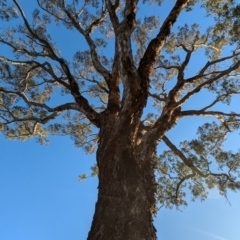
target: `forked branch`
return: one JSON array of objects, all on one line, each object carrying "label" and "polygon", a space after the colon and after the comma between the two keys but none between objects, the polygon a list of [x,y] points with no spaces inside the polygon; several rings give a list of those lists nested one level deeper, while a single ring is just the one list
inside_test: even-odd
[{"label": "forked branch", "polygon": [[147,80],[148,80],[153,70],[157,57],[165,42],[170,33],[172,27],[176,21],[181,11],[185,8],[189,1],[190,0],[177,0],[174,6],[166,19],[162,25],[158,34],[155,38],[151,40],[139,64],[138,70],[140,75],[142,79]]},{"label": "forked branch", "polygon": [[[205,173],[201,171],[196,167],[194,166],[193,162],[188,159],[183,153],[183,152],[176,147],[165,135],[162,139],[164,142],[175,155],[180,158],[183,163],[188,167],[191,169],[192,173],[182,177],[178,183],[176,189],[176,199],[178,196],[178,194],[182,183],[185,181],[198,175],[203,178],[207,178],[211,176],[217,178],[221,186],[225,185],[228,182],[230,182],[234,184],[239,184],[234,181],[234,180],[229,174],[225,173],[214,173],[210,171],[209,167],[209,165]],[[224,182],[223,180],[224,178]]]}]

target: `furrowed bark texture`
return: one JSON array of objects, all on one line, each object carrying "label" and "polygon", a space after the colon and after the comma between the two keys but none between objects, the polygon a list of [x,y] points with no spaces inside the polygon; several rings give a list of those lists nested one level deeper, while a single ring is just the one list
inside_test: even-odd
[{"label": "furrowed bark texture", "polygon": [[[99,187],[98,200],[96,204],[95,212],[91,229],[89,233],[88,240],[104,240],[108,239],[121,240],[152,240],[156,239],[156,231],[153,225],[152,214],[152,210],[155,203],[154,196],[155,193],[154,166],[149,160],[144,166],[144,161],[136,154],[135,138],[134,134],[135,130],[131,123],[122,129],[115,130],[105,124],[106,128],[101,131],[102,136],[97,154],[97,161],[99,169]],[[109,125],[109,118],[106,119]]]},{"label": "furrowed bark texture", "polygon": [[[100,116],[100,131],[99,135],[100,139],[97,154],[97,162],[99,170],[99,192],[92,224],[87,240],[156,240],[156,231],[153,224],[152,214],[155,207],[155,202],[156,184],[154,175],[155,165],[155,153],[157,142],[163,137],[165,132],[171,128],[175,123],[178,115],[178,107],[175,100],[177,90],[171,93],[171,100],[167,102],[163,112],[151,130],[141,136],[142,130],[141,117],[147,102],[150,78],[156,59],[168,36],[173,25],[176,21],[178,16],[190,0],[177,0],[174,6],[159,31],[158,35],[150,42],[138,68],[135,66],[131,46],[131,35],[136,25],[137,0],[126,1],[123,19],[120,24],[115,11],[116,7],[108,0],[106,3],[114,29],[116,37],[115,47],[115,57],[113,70],[109,79],[109,83],[110,93],[108,107]],[[120,78],[123,85],[123,95],[121,101],[117,82]]]}]

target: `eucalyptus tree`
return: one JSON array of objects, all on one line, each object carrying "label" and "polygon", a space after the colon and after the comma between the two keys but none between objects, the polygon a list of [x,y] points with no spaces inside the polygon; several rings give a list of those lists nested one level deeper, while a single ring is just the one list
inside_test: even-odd
[{"label": "eucalyptus tree", "polygon": [[[77,146],[83,147],[87,152],[96,152],[96,166],[92,166],[93,174],[98,174],[99,184],[99,191],[92,225],[87,239],[156,239],[156,231],[153,225],[153,217],[160,206],[178,207],[187,203],[186,192],[191,193],[193,198],[206,199],[208,188],[218,187],[220,193],[226,195],[228,189],[239,190],[240,152],[227,151],[222,147],[228,133],[240,130],[240,112],[230,110],[232,98],[240,93],[240,82],[239,77],[240,56],[238,36],[240,8],[236,1],[187,0],[167,1],[163,4],[161,0],[83,0],[36,0],[32,14],[17,1],[0,0],[0,15],[2,23],[0,41],[1,45],[0,66],[0,130],[7,138],[23,140],[34,136],[40,143],[46,142],[49,134],[71,136]],[[168,136],[168,132],[174,130],[179,120],[190,116],[206,117],[205,123],[199,128],[195,139],[181,142],[178,147]],[[60,27],[63,36],[72,33],[74,38],[80,37],[78,42],[73,40],[75,52],[69,59],[60,52],[55,34]],[[203,25],[188,18],[192,10],[197,12],[201,9],[209,19],[208,24]],[[187,104],[197,95],[210,99],[206,105],[199,108],[192,104]],[[158,143],[164,143],[168,149],[157,154]],[[168,14],[161,4],[171,5]],[[180,15],[186,17],[177,23]],[[161,19],[165,13],[165,19]]]}]

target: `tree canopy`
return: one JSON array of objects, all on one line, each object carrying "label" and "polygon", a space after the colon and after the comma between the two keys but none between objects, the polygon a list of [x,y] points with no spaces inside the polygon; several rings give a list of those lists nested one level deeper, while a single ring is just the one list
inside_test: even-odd
[{"label": "tree canopy", "polygon": [[[222,195],[226,195],[228,189],[236,191],[240,188],[240,152],[226,151],[223,146],[228,134],[240,131],[240,109],[232,109],[232,99],[239,99],[240,89],[239,73],[240,69],[239,28],[240,4],[233,0],[204,1],[190,0],[165,1],[159,0],[128,1],[118,0],[87,0],[83,1],[73,0],[37,0],[32,13],[26,12],[17,0],[0,0],[0,18],[3,23],[0,32],[1,51],[0,56],[0,130],[7,138],[23,140],[34,136],[41,143],[47,143],[47,135],[70,135],[76,146],[84,148],[87,153],[93,153],[97,147],[100,140],[102,116],[108,111],[112,113],[116,122],[124,115],[134,123],[139,115],[141,120],[137,125],[136,146],[142,147],[143,142],[164,143],[168,149],[156,154],[154,148],[155,174],[157,185],[156,196],[157,206],[173,207],[187,204],[186,197],[186,189],[190,190],[193,199],[207,197],[207,189],[217,187]],[[178,147],[166,132],[174,129],[179,119],[191,117],[204,117],[204,124],[198,127],[196,139],[182,141]],[[68,32],[73,38],[75,52],[66,54],[68,46],[58,49],[58,40],[53,31]],[[194,106],[191,101],[196,96],[203,97],[205,105]],[[198,19],[189,19],[188,15],[194,12],[204,14]],[[93,166],[93,175],[98,172],[97,166]],[[204,15],[208,22],[201,24]],[[144,105],[143,112],[137,109]],[[145,100],[139,100],[143,94]],[[113,121],[109,117],[109,126]]]}]

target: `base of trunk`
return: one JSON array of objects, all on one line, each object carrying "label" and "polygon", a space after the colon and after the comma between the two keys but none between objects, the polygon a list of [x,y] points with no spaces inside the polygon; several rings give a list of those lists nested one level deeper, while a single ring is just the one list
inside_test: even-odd
[{"label": "base of trunk", "polygon": [[154,171],[150,164],[144,167],[137,161],[132,147],[123,143],[121,144],[117,145],[108,150],[105,147],[103,151],[98,151],[99,181],[99,192],[92,224],[91,229],[88,236],[88,240],[156,240],[156,231],[153,225],[152,213],[151,211],[154,204],[154,187],[149,186],[153,184]]},{"label": "base of trunk", "polygon": [[110,199],[106,199],[107,197],[99,196],[99,199],[96,205],[96,210],[92,224],[91,229],[89,233],[88,240],[109,240],[107,239],[116,240],[156,240],[156,231],[153,225],[152,221],[152,217],[149,211],[148,212],[145,206],[140,207],[141,200],[136,200],[136,205],[132,202],[123,202],[112,197],[108,197]]}]

